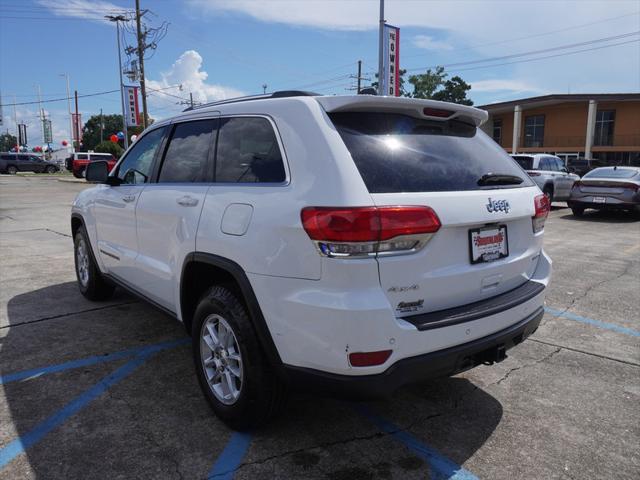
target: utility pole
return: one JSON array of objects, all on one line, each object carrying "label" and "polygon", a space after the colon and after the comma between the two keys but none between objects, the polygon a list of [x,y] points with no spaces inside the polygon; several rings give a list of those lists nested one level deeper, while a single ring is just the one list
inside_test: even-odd
[{"label": "utility pole", "polygon": [[16,106],[17,102],[16,96],[14,93],[14,122],[16,126],[16,152],[19,152],[19,139],[20,135],[19,132],[19,128],[17,118],[17,110]]},{"label": "utility pole", "polygon": [[268,86],[266,83],[262,85],[263,90],[263,94],[266,94],[266,90]]},{"label": "utility pole", "polygon": [[74,91],[75,101],[75,122],[74,126],[75,132],[75,136],[77,144],[77,149],[80,150],[80,133],[79,120],[78,99],[78,94],[77,90]]},{"label": "utility pole", "polygon": [[362,76],[362,61],[358,60],[357,64],[358,66],[357,71],[357,75],[350,75],[350,78],[355,79],[356,79],[357,83],[357,86],[348,88],[348,90],[356,90],[356,93],[359,94],[362,88],[362,80],[369,81],[372,79],[365,77]]},{"label": "utility pole", "polygon": [[128,138],[127,119],[126,114],[124,93],[122,73],[121,51],[120,38],[120,34],[119,21],[126,21],[126,19],[122,14],[117,16],[105,16],[108,20],[116,22],[117,38],[118,61],[118,65],[121,99],[122,116],[123,122],[124,144],[125,151],[128,147]]},{"label": "utility pole", "polygon": [[139,0],[136,0],[136,13],[137,44],[138,46],[137,50],[140,69],[140,83],[142,99],[143,115],[143,128],[146,129],[148,124],[146,89],[145,81],[144,60],[145,43],[146,31],[144,34],[141,29],[141,21],[140,4]]},{"label": "utility pole", "polygon": [[[70,85],[68,72],[63,74],[60,74],[60,76],[64,76],[66,79],[67,99],[69,119],[70,123],[70,128],[69,133],[72,137],[73,135],[73,120],[71,106]],[[75,150],[73,146],[73,141],[71,142],[72,146],[72,151],[76,151]]]},{"label": "utility pole", "polygon": [[383,41],[385,20],[384,19],[384,0],[380,0],[379,32],[379,55],[378,78],[378,95],[382,95],[386,92],[383,92],[383,73],[384,75],[383,66]]},{"label": "utility pole", "polygon": [[359,94],[361,89],[361,71],[362,61],[358,59],[357,83],[357,94]]},{"label": "utility pole", "polygon": [[38,99],[39,111],[39,117],[41,121],[42,130],[43,134],[43,144],[45,141],[46,134],[45,129],[45,117],[44,110],[42,106],[41,97],[41,89],[39,84],[37,84]]},{"label": "utility pole", "polygon": [[190,92],[190,105],[192,109],[194,108],[194,104],[192,92]]},{"label": "utility pole", "polygon": [[[103,132],[104,128],[103,117],[103,110],[101,107],[100,112],[100,143],[104,142],[103,141]],[[126,121],[125,122],[126,124]]]}]

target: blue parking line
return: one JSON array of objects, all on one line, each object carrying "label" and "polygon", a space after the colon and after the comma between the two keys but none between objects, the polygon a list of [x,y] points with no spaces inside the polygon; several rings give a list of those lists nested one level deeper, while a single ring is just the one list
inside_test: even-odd
[{"label": "blue parking line", "polygon": [[58,364],[8,374],[0,377],[0,385],[41,376],[45,374],[53,373],[102,363],[131,357],[143,353],[152,348],[157,349],[172,348],[189,342],[190,340],[185,338],[174,341],[163,342],[156,344],[142,346],[103,355],[89,357]]},{"label": "blue parking line", "polygon": [[208,474],[208,479],[215,479],[229,480],[233,479],[236,470],[240,465],[251,443],[253,435],[245,432],[234,432],[228,442],[225,448],[219,456]]},{"label": "blue parking line", "polygon": [[361,405],[356,407],[357,411],[377,426],[383,431],[391,435],[406,446],[410,450],[425,461],[430,466],[431,472],[430,478],[436,480],[479,480],[476,476],[467,470],[450,460],[434,449],[428,446],[409,433],[400,429],[400,428],[383,418],[372,413],[367,407]]},{"label": "blue parking line", "polygon": [[553,316],[564,318],[586,324],[592,325],[604,329],[636,337],[640,337],[640,331],[630,328],[611,323],[585,317],[568,312],[555,309],[549,307],[545,307],[545,312]]},{"label": "blue parking line", "polygon": [[175,347],[189,342],[188,338],[167,342],[143,347],[135,357],[101,380],[95,385],[77,397],[65,406],[43,421],[38,424],[30,431],[9,443],[0,450],[0,470],[17,456],[41,440],[49,433],[102,394],[109,388],[125,378],[156,353],[164,349]]}]

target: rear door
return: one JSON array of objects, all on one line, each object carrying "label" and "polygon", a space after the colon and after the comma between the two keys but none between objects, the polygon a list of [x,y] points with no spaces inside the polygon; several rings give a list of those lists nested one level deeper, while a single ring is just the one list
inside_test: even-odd
[{"label": "rear door", "polygon": [[[499,294],[520,286],[532,275],[541,246],[541,237],[533,233],[534,196],[539,193],[532,181],[495,142],[475,126],[456,120],[435,120],[393,113],[342,112],[328,114],[345,142],[376,206],[406,205],[432,207],[443,224],[422,249],[405,255],[386,256],[378,254],[380,282],[398,317],[439,310],[470,303]],[[499,243],[499,250],[482,254],[482,247],[494,241]],[[492,174],[498,174],[509,180],[505,184]],[[480,181],[485,175],[497,181]]]},{"label": "rear door", "polygon": [[158,180],[146,186],[136,206],[137,232],[139,246],[136,261],[136,281],[142,292],[156,302],[171,310],[175,309],[177,289],[185,256],[194,251],[197,228],[204,201],[212,175],[213,149],[218,119],[208,119],[175,124],[156,175]]}]

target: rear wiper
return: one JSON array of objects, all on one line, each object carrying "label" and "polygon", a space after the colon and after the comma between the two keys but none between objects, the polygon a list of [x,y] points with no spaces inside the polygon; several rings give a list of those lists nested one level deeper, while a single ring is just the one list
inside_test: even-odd
[{"label": "rear wiper", "polygon": [[524,180],[520,177],[513,175],[508,174],[492,173],[488,173],[479,178],[477,182],[478,186],[497,185],[515,185],[523,183]]}]

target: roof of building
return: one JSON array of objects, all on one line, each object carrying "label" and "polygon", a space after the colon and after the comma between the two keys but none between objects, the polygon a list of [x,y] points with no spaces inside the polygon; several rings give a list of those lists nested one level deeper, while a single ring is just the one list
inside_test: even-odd
[{"label": "roof of building", "polygon": [[516,105],[525,106],[529,108],[568,102],[582,102],[592,100],[604,102],[607,101],[640,101],[640,93],[603,93],[599,94],[553,94],[547,95],[494,103],[478,106],[477,108],[487,110],[493,113],[498,113],[512,110]]}]

